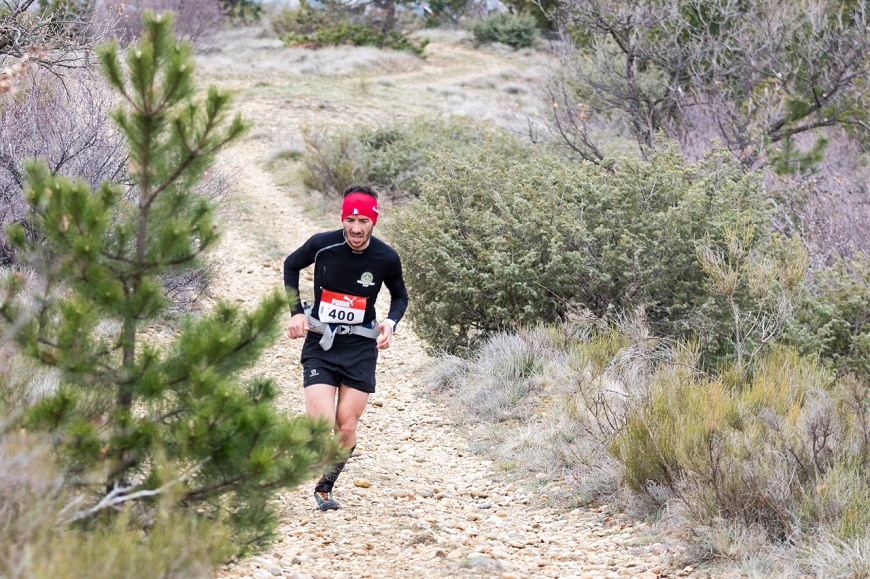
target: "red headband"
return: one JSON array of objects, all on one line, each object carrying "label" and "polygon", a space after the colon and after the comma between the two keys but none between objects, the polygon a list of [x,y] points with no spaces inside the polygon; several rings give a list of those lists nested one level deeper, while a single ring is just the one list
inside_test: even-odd
[{"label": "red headband", "polygon": [[368,194],[360,192],[355,192],[344,197],[342,208],[342,222],[348,215],[362,215],[371,219],[374,226],[377,222],[378,214],[377,202],[376,198]]}]

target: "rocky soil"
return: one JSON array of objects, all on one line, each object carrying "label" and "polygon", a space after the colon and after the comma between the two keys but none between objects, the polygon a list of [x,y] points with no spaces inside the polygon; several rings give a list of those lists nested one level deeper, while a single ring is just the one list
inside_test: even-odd
[{"label": "rocky soil", "polygon": [[[280,539],[267,551],[220,570],[223,578],[473,577],[529,578],[534,577],[653,577],[695,575],[691,568],[673,568],[674,547],[657,539],[644,524],[636,524],[623,515],[609,515],[607,509],[569,509],[552,505],[533,484],[511,483],[488,460],[472,453],[461,429],[452,421],[448,410],[429,398],[420,378],[429,360],[420,342],[407,323],[402,324],[391,349],[382,354],[378,370],[378,389],[361,421],[357,450],[335,488],[342,509],[325,513],[315,511],[311,484],[280,495]],[[255,40],[251,49],[242,36],[199,58],[204,81],[235,89],[240,110],[258,125],[251,135],[226,156],[240,171],[236,195],[243,214],[226,225],[221,273],[207,302],[220,297],[252,305],[268,292],[281,287],[281,268],[284,257],[314,232],[340,224],[307,206],[300,185],[291,178],[279,177],[269,160],[284,143],[292,142],[306,116],[353,118],[354,111],[346,94],[326,90],[322,77],[298,77],[280,63],[299,56],[269,41]],[[418,91],[405,98],[416,106],[446,87],[474,86],[473,78],[495,76],[514,84],[528,84],[531,62],[495,53],[484,54],[455,44],[441,46],[435,41],[429,60],[383,72],[388,82],[369,71],[370,86]],[[276,379],[283,393],[279,403],[290,413],[303,412],[299,342],[283,338],[266,352],[256,372]],[[466,102],[486,102],[488,82]],[[384,113],[376,102],[359,113],[374,116]],[[489,106],[495,114],[508,114],[505,103]],[[333,80],[336,86],[352,82],[339,74]],[[400,108],[403,100],[389,105]]]}]

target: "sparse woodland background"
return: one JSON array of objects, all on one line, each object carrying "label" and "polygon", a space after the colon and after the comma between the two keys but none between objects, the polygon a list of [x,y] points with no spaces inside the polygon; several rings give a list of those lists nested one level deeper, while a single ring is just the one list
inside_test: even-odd
[{"label": "sparse woodland background", "polygon": [[[433,393],[455,408],[477,442],[507,473],[543,484],[558,479],[573,483],[565,504],[616,503],[687,542],[693,562],[718,572],[754,576],[869,577],[870,567],[870,183],[867,91],[870,39],[867,4],[849,1],[514,1],[501,7],[464,0],[301,3],[298,7],[212,2],[23,2],[0,4],[0,260],[5,270],[0,303],[0,576],[114,576],[105,554],[148,576],[209,576],[218,563],[261,546],[271,537],[273,518],[264,499],[277,488],[295,485],[337,451],[322,425],[276,415],[270,381],[237,379],[272,335],[282,298],[269,296],[254,313],[224,305],[206,314],[192,307],[218,264],[210,251],[214,219],[232,219],[231,172],[209,161],[222,145],[244,133],[246,123],[227,116],[228,97],[216,89],[198,93],[188,70],[190,48],[220,41],[220,25],[243,23],[308,51],[347,43],[426,57],[427,29],[463,27],[474,42],[548,53],[554,65],[538,92],[542,109],[506,125],[457,116],[348,127],[307,126],[299,136],[302,146],[271,158],[272,167],[297,166],[313,200],[336,198],[349,183],[371,183],[392,207],[386,234],[401,254],[413,303],[409,316],[437,359],[428,378]],[[156,319],[179,325],[183,336],[166,352],[150,346],[141,334]],[[175,10],[175,19],[155,18],[146,11]]]}]

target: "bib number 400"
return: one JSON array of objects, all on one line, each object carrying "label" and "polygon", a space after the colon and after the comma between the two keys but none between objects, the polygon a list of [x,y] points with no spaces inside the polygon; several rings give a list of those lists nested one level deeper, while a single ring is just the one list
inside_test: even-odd
[{"label": "bib number 400", "polygon": [[327,315],[330,321],[335,321],[342,322],[353,323],[356,318],[356,312],[351,310],[352,311],[348,311],[332,308],[334,309],[330,309]]},{"label": "bib number 400", "polygon": [[324,289],[321,295],[321,299],[317,317],[322,321],[328,323],[334,323],[349,324],[353,325],[362,323],[365,315],[367,298],[363,297],[336,293]]}]

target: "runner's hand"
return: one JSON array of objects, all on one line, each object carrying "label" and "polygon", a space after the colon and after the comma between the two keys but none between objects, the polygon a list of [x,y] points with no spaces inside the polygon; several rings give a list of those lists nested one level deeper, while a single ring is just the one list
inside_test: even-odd
[{"label": "runner's hand", "polygon": [[292,339],[305,337],[309,329],[309,323],[305,314],[294,314],[291,319],[290,324],[287,329],[287,336]]},{"label": "runner's hand", "polygon": [[377,349],[381,350],[385,350],[389,348],[391,344],[392,333],[393,334],[391,325],[385,322],[379,322],[379,329],[381,333],[377,339]]}]

